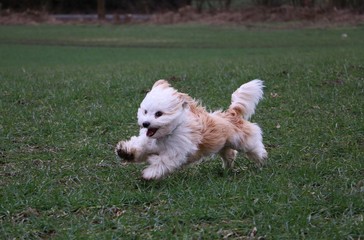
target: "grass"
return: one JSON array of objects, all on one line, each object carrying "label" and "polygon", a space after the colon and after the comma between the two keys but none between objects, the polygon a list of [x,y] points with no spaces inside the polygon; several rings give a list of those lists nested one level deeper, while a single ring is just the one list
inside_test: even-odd
[{"label": "grass", "polygon": [[[363,27],[349,28],[290,30],[245,29],[240,27],[182,26],[0,26],[0,238],[109,239],[113,238],[132,239],[247,239],[254,227],[258,228],[256,238],[276,239],[360,239],[364,237],[364,64]],[[175,87],[201,100],[211,110],[229,105],[231,93],[244,82],[256,78],[265,79],[265,98],[259,105],[253,118],[264,130],[264,141],[270,154],[268,166],[259,170],[241,155],[233,172],[223,172],[219,158],[214,158],[202,164],[184,169],[161,181],[145,182],[140,179],[141,165],[122,166],[112,152],[116,143],[137,133],[136,110],[146,91],[159,78],[170,79]]]}]

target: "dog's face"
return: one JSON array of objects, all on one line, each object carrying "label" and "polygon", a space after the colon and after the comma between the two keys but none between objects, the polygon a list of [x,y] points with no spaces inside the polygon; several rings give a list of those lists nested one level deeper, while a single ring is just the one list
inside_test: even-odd
[{"label": "dog's face", "polygon": [[146,134],[148,137],[157,139],[162,138],[172,133],[178,126],[183,120],[184,114],[183,116],[184,110],[187,104],[185,101],[185,94],[180,93],[176,90],[170,86],[168,82],[164,80],[159,80],[154,84],[152,89],[146,96],[142,102],[138,111],[138,123],[140,127],[147,129]]}]

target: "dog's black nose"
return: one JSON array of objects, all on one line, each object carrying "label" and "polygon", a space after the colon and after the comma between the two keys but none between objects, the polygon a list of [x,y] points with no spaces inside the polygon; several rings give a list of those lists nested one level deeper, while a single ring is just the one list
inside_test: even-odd
[{"label": "dog's black nose", "polygon": [[143,122],[143,124],[142,124],[144,128],[148,128],[150,126],[150,122]]}]

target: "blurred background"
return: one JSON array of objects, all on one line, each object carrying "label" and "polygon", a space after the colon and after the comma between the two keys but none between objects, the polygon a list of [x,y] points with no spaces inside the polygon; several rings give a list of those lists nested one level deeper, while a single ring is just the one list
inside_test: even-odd
[{"label": "blurred background", "polygon": [[364,0],[91,0],[15,0],[0,0],[1,9],[9,9],[13,11],[40,10],[54,14],[71,14],[77,13],[92,14],[98,12],[101,18],[106,13],[121,13],[119,14],[132,13],[149,14],[157,12],[171,11],[175,11],[186,6],[191,6],[199,12],[206,11],[236,10],[248,7],[273,7],[286,6],[312,8],[350,9],[360,12],[364,11]]},{"label": "blurred background", "polygon": [[30,24],[42,22],[52,23],[75,22],[110,22],[114,24],[131,23],[141,23],[145,22],[161,24],[168,24],[197,21],[208,23],[231,23],[262,22],[310,21],[332,23],[348,22],[356,24],[364,21],[364,0],[91,0],[0,0],[0,24]]}]

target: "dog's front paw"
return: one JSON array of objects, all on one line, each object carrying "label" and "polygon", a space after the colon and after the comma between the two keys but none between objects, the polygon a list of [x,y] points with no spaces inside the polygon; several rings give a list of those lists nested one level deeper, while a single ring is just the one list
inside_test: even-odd
[{"label": "dog's front paw", "polygon": [[133,161],[135,159],[135,155],[132,151],[128,150],[126,142],[122,141],[118,143],[115,149],[115,153],[122,159],[129,162]]},{"label": "dog's front paw", "polygon": [[142,177],[143,179],[148,180],[159,179],[163,177],[163,172],[164,172],[161,167],[162,166],[155,165],[157,166],[149,166],[148,168],[144,169],[142,173]]}]

